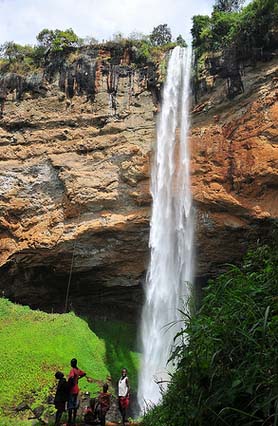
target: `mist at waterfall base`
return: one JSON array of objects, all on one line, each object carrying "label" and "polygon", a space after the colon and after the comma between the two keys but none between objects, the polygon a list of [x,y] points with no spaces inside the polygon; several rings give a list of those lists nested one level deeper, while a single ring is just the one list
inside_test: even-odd
[{"label": "mist at waterfall base", "polygon": [[193,231],[192,202],[190,186],[190,158],[187,140],[189,120],[190,72],[191,52],[184,48],[176,47],[171,54],[168,65],[166,82],[164,87],[162,106],[157,128],[157,141],[151,179],[151,189],[153,202],[149,245],[151,249],[150,265],[148,269],[145,287],[145,302],[142,313],[141,330],[142,356],[139,378],[138,401],[142,412],[151,406],[158,403],[161,397],[161,390],[165,389],[169,380],[169,374],[173,369],[173,365],[167,362],[170,356],[175,336],[182,327],[182,320],[180,310],[188,311],[187,301],[190,295],[190,284],[192,280],[192,249]]}]

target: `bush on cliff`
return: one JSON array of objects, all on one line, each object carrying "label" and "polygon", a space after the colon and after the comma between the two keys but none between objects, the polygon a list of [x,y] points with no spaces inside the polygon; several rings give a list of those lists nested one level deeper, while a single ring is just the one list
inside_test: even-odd
[{"label": "bush on cliff", "polygon": [[272,250],[267,247],[261,247],[247,256],[241,269],[232,265],[228,272],[209,283],[200,310],[189,319],[185,318],[185,327],[183,331],[188,337],[188,344],[177,347],[173,356],[179,364],[167,392],[163,396],[162,403],[147,414],[143,422],[144,426],[186,426],[227,425],[231,426],[272,425],[278,424],[278,340],[277,336],[278,320],[278,257],[277,248]]},{"label": "bush on cliff", "polygon": [[241,51],[241,56],[246,51],[247,59],[251,51],[256,48],[269,49],[273,49],[277,44],[276,36],[278,29],[278,5],[277,0],[254,0],[245,7],[240,10],[236,7],[221,8],[217,7],[219,0],[217,0],[211,17],[204,15],[197,15],[193,17],[193,24],[191,32],[193,39],[193,45],[196,54],[199,58],[205,51],[216,51],[220,49],[231,48]]}]

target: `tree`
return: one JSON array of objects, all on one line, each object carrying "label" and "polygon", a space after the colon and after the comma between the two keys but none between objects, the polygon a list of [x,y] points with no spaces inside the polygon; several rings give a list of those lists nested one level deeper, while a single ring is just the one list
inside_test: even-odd
[{"label": "tree", "polygon": [[161,24],[156,27],[155,26],[150,36],[150,40],[153,46],[161,46],[165,44],[170,43],[172,40],[172,36],[171,31],[167,24]]},{"label": "tree", "polygon": [[32,58],[34,52],[34,48],[32,46],[28,45],[21,45],[16,43],[12,41],[9,41],[4,43],[4,44],[0,46],[0,56],[4,58],[4,59],[8,59],[9,63],[18,62],[22,61],[27,57]]},{"label": "tree", "polygon": [[11,63],[15,61],[15,60],[19,60],[23,59],[22,51],[21,50],[21,46],[17,44],[12,41],[7,41],[9,42],[5,42],[0,48],[2,58],[9,59],[7,60]]},{"label": "tree", "polygon": [[193,21],[193,25],[191,31],[191,32],[193,39],[193,47],[196,48],[202,45],[206,36],[210,29],[210,17],[207,15],[196,15],[192,18]]},{"label": "tree", "polygon": [[78,46],[79,40],[78,36],[74,32],[70,27],[64,31],[58,29],[54,30],[44,29],[38,34],[37,39],[40,45],[46,48],[50,48],[53,51],[61,51],[68,47]]},{"label": "tree", "polygon": [[55,34],[53,30],[50,30],[45,28],[36,36],[38,37],[36,37],[40,45],[46,48],[50,47],[55,37]]},{"label": "tree", "polygon": [[183,37],[180,35],[176,38],[176,42],[179,46],[183,47],[187,47],[187,44]]},{"label": "tree", "polygon": [[220,48],[228,47],[231,43],[232,37],[233,39],[233,34],[237,31],[238,23],[240,18],[240,14],[233,12],[223,12],[213,11],[211,19],[211,30],[213,41],[213,47],[212,45],[213,50],[217,50]]},{"label": "tree", "polygon": [[223,12],[231,12],[238,11],[245,1],[246,0],[216,0],[216,2],[214,6],[214,11]]}]

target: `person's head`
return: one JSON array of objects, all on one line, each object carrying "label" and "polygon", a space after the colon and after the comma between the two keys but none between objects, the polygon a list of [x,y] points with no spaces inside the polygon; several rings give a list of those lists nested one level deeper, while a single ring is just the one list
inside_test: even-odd
[{"label": "person's head", "polygon": [[103,391],[105,394],[108,390],[108,385],[109,384],[105,383],[103,385]]},{"label": "person's head", "polygon": [[58,371],[55,373],[55,378],[58,380],[62,379],[64,376],[64,374],[62,372]]},{"label": "person's head", "polygon": [[124,368],[122,370],[122,375],[123,377],[127,376],[127,370],[128,369]]},{"label": "person's head", "polygon": [[71,361],[71,363],[70,363],[72,368],[76,368],[77,366],[77,359],[73,358]]}]

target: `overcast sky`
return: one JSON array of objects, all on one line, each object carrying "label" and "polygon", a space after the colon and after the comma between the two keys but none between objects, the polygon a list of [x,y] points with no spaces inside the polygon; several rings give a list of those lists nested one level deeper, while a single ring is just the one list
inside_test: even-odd
[{"label": "overcast sky", "polygon": [[36,36],[43,28],[56,29],[72,28],[79,37],[92,36],[100,41],[109,39],[117,32],[121,32],[127,35],[136,30],[147,34],[151,32],[153,27],[166,22],[170,27],[174,36],[182,34],[187,40],[190,34],[191,18],[195,14],[210,14],[214,0],[0,0],[0,44],[6,41],[12,41],[23,44],[35,44]]}]

